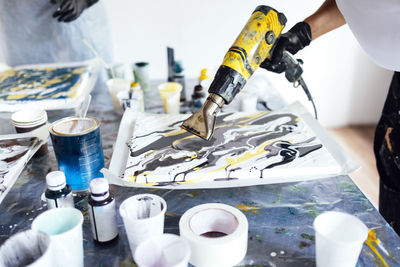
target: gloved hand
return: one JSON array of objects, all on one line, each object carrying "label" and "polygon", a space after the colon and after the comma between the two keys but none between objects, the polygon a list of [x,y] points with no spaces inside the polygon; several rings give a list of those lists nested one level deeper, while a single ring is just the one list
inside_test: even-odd
[{"label": "gloved hand", "polygon": [[266,59],[260,66],[261,67],[268,70],[273,72],[280,73],[286,71],[287,67],[285,63],[281,61],[283,54],[285,50],[289,52],[293,55],[297,53],[297,52],[310,44],[312,38],[311,33],[311,29],[308,23],[304,22],[299,22],[294,26],[287,32],[281,35],[273,51],[270,59]]},{"label": "gloved hand", "polygon": [[59,22],[69,22],[74,20],[78,18],[86,8],[87,8],[99,1],[97,0],[62,0],[60,5],[56,12],[52,16],[57,19]]}]

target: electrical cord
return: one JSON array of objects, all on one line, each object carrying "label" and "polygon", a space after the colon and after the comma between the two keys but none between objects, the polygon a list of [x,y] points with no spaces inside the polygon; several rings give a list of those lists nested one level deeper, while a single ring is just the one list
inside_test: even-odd
[{"label": "electrical cord", "polygon": [[313,99],[311,94],[309,90],[308,89],[307,85],[305,83],[303,78],[300,78],[297,83],[294,84],[294,87],[298,87],[300,85],[303,89],[305,93],[306,94],[308,99],[312,104],[314,111],[316,121],[318,118],[316,106]]}]

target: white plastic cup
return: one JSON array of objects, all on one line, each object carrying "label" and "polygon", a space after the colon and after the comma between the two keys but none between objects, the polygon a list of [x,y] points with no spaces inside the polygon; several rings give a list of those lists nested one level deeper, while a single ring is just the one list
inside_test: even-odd
[{"label": "white plastic cup", "polygon": [[34,219],[31,229],[43,232],[49,235],[51,240],[51,244],[50,249],[55,262],[54,266],[67,267],[73,266],[76,267],[84,266],[84,257],[82,228],[83,216],[81,212],[74,208],[60,208],[56,209],[52,209],[44,212]]},{"label": "white plastic cup", "polygon": [[131,251],[133,257],[135,250],[139,243],[152,236],[163,234],[164,228],[164,219],[167,205],[164,199],[156,195],[150,194],[140,194],[131,197],[123,201],[119,208],[119,212],[123,220]]},{"label": "white plastic cup", "polygon": [[133,71],[135,79],[140,85],[142,89],[146,94],[149,89],[150,87],[150,70],[149,72],[150,66],[148,62],[135,62],[133,66]]},{"label": "white plastic cup", "polygon": [[111,79],[106,82],[108,90],[110,94],[114,108],[115,108],[116,112],[121,113],[122,113],[122,108],[117,97],[117,96],[119,92],[128,91],[130,87],[130,81],[125,79],[115,78],[116,79]]},{"label": "white plastic cup", "polygon": [[164,234],[151,237],[140,243],[136,249],[134,256],[135,263],[140,267],[187,267],[190,257],[191,253],[189,244],[186,240],[177,235],[171,234]]},{"label": "white plastic cup", "polygon": [[160,94],[162,100],[164,105],[164,112],[170,114],[179,114],[180,112],[180,94],[182,90],[183,86],[179,83],[173,82],[167,82],[169,83],[164,83],[159,85],[158,87]]},{"label": "white plastic cup", "polygon": [[28,230],[23,232],[18,233],[10,237],[0,248],[0,266],[7,267],[23,266],[36,267],[53,267],[54,265],[53,259],[50,250],[50,246],[51,242],[50,238],[47,234],[40,232],[32,230]]},{"label": "white plastic cup", "polygon": [[339,266],[344,267],[354,267],[357,262],[364,242],[367,238],[368,234],[368,229],[363,222],[354,216],[346,213],[331,211],[319,215],[314,221],[314,227],[316,234],[316,265],[320,267],[335,267]]}]

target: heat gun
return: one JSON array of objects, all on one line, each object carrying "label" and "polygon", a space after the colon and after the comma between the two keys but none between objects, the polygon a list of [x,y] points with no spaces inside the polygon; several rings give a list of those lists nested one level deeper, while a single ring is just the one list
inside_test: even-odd
[{"label": "heat gun", "polygon": [[[233,44],[225,56],[222,64],[219,68],[214,79],[209,88],[209,95],[200,110],[184,121],[181,127],[186,130],[204,139],[208,140],[212,137],[217,113],[220,111],[224,104],[229,104],[240,91],[254,72],[261,64],[265,59],[270,58],[274,47],[286,23],[286,19],[285,15],[268,6],[261,5],[257,7]],[[282,58],[282,63],[288,67],[285,73],[286,77],[289,81],[294,83],[305,84],[301,77],[302,69],[300,65],[289,53],[285,52]]]}]

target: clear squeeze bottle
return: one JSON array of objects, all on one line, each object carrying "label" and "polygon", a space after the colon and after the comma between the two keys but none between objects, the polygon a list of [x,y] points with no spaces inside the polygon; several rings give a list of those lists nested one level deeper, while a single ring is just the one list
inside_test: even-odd
[{"label": "clear squeeze bottle", "polygon": [[103,178],[95,178],[90,183],[90,188],[91,194],[88,201],[89,209],[89,214],[94,241],[95,240],[101,243],[111,241],[118,236],[117,219],[116,215],[115,200],[109,191],[109,186],[107,180]]},{"label": "clear squeeze bottle", "polygon": [[72,190],[70,186],[66,184],[66,180],[65,175],[62,171],[54,171],[47,174],[46,177],[47,188],[45,194],[48,209],[67,207],[74,207],[74,202],[72,194]]}]

